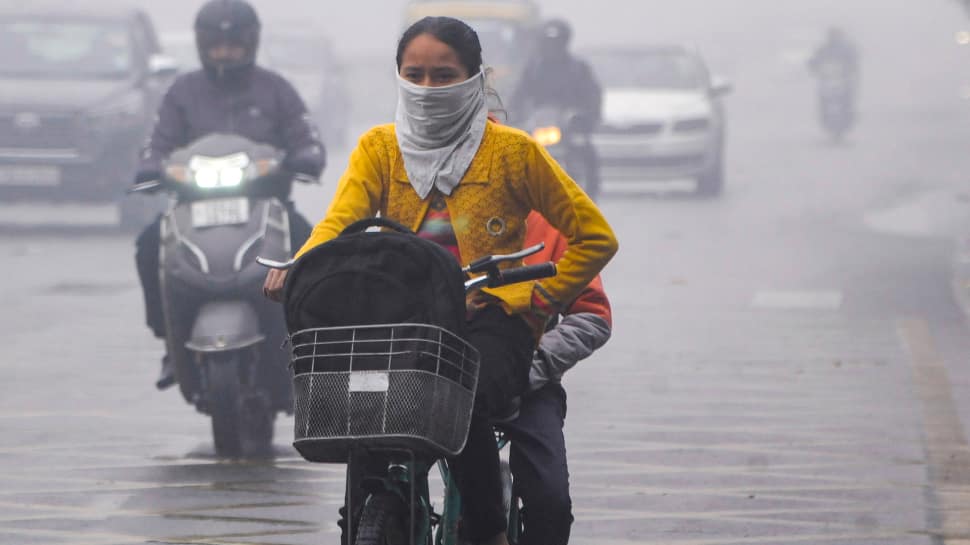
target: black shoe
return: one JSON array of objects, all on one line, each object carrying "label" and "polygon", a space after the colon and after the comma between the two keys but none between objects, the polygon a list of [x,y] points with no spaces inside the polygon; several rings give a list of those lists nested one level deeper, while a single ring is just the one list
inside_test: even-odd
[{"label": "black shoe", "polygon": [[172,386],[176,383],[175,371],[171,359],[167,354],[162,359],[162,366],[159,377],[156,382],[156,388],[159,390],[164,390]]}]

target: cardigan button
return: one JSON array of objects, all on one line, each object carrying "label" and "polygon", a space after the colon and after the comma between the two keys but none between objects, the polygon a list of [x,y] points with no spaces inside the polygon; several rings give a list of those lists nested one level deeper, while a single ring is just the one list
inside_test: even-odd
[{"label": "cardigan button", "polygon": [[507,230],[507,225],[505,220],[496,216],[489,219],[486,223],[485,227],[488,234],[494,237],[497,237],[505,234]]}]

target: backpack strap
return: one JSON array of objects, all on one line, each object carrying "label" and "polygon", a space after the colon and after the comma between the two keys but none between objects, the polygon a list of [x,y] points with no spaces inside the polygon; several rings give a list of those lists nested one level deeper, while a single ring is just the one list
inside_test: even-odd
[{"label": "backpack strap", "polygon": [[405,234],[415,234],[410,229],[399,223],[389,219],[380,217],[374,217],[357,221],[347,227],[341,232],[341,236],[354,234],[362,232],[372,227],[378,227],[387,228]]}]

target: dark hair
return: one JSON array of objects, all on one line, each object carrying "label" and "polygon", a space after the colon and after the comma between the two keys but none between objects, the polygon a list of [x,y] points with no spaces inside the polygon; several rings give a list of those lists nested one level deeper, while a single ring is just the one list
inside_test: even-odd
[{"label": "dark hair", "polygon": [[396,59],[397,68],[400,70],[405,49],[415,38],[423,34],[429,34],[438,40],[446,44],[456,51],[460,62],[465,68],[470,76],[479,72],[483,63],[482,56],[482,50],[478,35],[469,25],[462,21],[451,17],[425,17],[411,25],[403,34],[398,44]]}]

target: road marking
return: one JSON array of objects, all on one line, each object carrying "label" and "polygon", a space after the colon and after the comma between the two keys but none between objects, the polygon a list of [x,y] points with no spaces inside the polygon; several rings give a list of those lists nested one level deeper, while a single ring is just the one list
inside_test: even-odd
[{"label": "road marking", "polygon": [[754,297],[751,303],[751,307],[764,309],[805,310],[837,310],[842,306],[844,297],[841,291],[760,291]]},{"label": "road marking", "polygon": [[970,488],[970,447],[952,396],[946,365],[936,347],[927,323],[918,319],[905,319],[898,324],[898,332],[907,351],[913,369],[914,381],[923,411],[925,450],[929,466],[928,475],[932,488],[930,502],[930,533],[939,537],[945,545],[967,544],[966,536],[970,531],[970,525],[960,512],[966,502],[954,499],[954,493],[967,493]]}]

